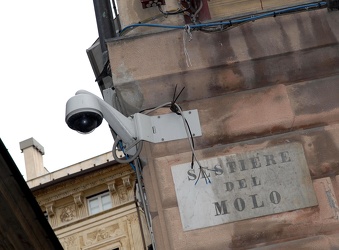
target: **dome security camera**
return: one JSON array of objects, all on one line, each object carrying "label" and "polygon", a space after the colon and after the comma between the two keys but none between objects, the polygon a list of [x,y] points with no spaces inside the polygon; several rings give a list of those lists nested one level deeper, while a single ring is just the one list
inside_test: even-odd
[{"label": "dome security camera", "polygon": [[90,133],[102,123],[103,116],[100,110],[100,106],[98,104],[96,99],[89,95],[79,94],[69,99],[66,105],[66,122],[68,126],[72,129],[77,131],[81,133]]},{"label": "dome security camera", "polygon": [[122,114],[97,96],[85,90],[80,90],[66,102],[66,112],[65,121],[70,128],[81,133],[90,133],[101,124],[103,119],[107,121],[110,127],[122,141],[126,148],[130,149],[130,152],[135,152],[135,149],[131,149],[136,143],[136,131],[134,122],[131,117],[127,117]]}]

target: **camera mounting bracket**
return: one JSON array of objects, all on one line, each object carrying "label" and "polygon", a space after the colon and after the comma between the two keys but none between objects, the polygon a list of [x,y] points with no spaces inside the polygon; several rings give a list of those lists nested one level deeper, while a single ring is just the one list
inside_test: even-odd
[{"label": "camera mounting bracket", "polygon": [[[142,140],[154,143],[164,142],[176,140],[183,139],[188,137],[188,130],[186,133],[185,123],[184,125],[183,117],[174,113],[172,113],[154,116],[150,116],[139,113],[133,115],[138,140]],[[183,114],[186,120],[190,130],[193,137],[197,137],[202,135],[202,133],[199,118],[198,112],[195,108],[195,110],[184,111]]]}]

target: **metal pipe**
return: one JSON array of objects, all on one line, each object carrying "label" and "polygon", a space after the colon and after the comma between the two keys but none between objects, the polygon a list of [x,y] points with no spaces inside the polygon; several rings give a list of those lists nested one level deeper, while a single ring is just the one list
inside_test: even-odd
[{"label": "metal pipe", "polygon": [[117,36],[116,29],[114,23],[114,21],[112,9],[111,5],[110,0],[93,0],[98,31],[101,48],[103,54],[104,64],[108,60],[106,40]]},{"label": "metal pipe", "polygon": [[149,209],[148,204],[146,198],[146,194],[143,185],[142,177],[142,173],[140,171],[140,164],[138,159],[136,159],[135,161],[134,159],[134,164],[136,171],[138,189],[140,196],[143,209],[144,209],[146,220],[148,227],[151,239],[153,250],[156,250],[155,240],[154,238],[152,226],[152,220],[151,218]]},{"label": "metal pipe", "polygon": [[136,194],[137,181],[136,179],[136,184],[134,186],[134,196],[135,204],[137,211],[138,218],[139,222],[140,231],[142,238],[143,245],[145,250],[147,250],[145,240],[144,232],[142,224],[143,224],[142,221],[140,214],[140,210],[137,197]]}]

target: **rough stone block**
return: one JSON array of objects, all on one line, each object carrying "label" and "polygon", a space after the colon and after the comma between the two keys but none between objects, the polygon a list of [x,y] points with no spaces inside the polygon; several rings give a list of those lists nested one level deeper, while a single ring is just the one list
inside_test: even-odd
[{"label": "rough stone block", "polygon": [[[300,131],[301,138],[297,139],[303,141],[305,153],[312,178],[316,179],[324,177],[339,175],[339,161],[338,157],[339,143],[339,124],[333,124],[333,125],[311,129]],[[295,140],[298,138],[292,138],[289,140]]]},{"label": "rough stone block", "polygon": [[324,235],[309,237],[301,239],[275,244],[269,246],[253,248],[253,249],[260,250],[284,250],[288,249],[309,250],[330,249],[338,249],[339,247],[339,235],[337,234],[335,235]]},{"label": "rough stone block", "polygon": [[339,84],[338,86],[339,75],[314,80],[288,86],[287,91],[290,98],[292,108],[295,114],[295,118],[293,123],[293,127],[302,127],[304,128],[331,124],[339,121],[339,104],[338,100],[339,92]]},{"label": "rough stone block", "polygon": [[189,161],[191,153],[178,154],[180,155],[159,158],[154,160],[155,167],[155,171],[158,184],[158,190],[161,201],[163,207],[166,208],[177,206],[177,201],[176,196],[173,179],[171,170],[171,166],[183,161],[186,159]]},{"label": "rough stone block", "polygon": [[179,214],[178,208],[170,208],[164,210],[164,215],[167,228],[170,245],[167,249],[176,250],[205,250],[207,245],[211,249],[218,250],[227,249],[227,247],[231,241],[233,224],[224,225],[221,227],[212,227],[204,229],[187,232],[183,232]]},{"label": "rough stone block", "polygon": [[[276,86],[266,88],[248,91],[192,102],[189,105],[183,106],[186,110],[198,108],[199,117],[202,130],[202,136],[194,138],[196,147],[208,147],[212,145],[225,144],[232,142],[254,138],[260,136],[278,133],[291,128],[293,121],[293,113],[290,106],[290,102],[284,85],[274,85]],[[179,152],[186,152],[190,150],[188,141],[185,139],[175,141],[151,145],[154,157],[175,154]]]},{"label": "rough stone block", "polygon": [[321,220],[325,221],[328,220],[332,220],[339,221],[339,207],[336,198],[332,183],[330,178],[328,177],[324,178],[318,179],[313,182],[317,197],[319,205],[319,209],[320,213],[319,215]]},{"label": "rough stone block", "polygon": [[[293,114],[290,106],[290,102],[284,85],[276,85],[276,86],[263,89],[259,91],[252,91],[234,95],[235,96],[224,97],[222,103],[220,103],[219,110],[223,112],[223,116],[216,110],[210,114],[214,115],[220,122],[220,119],[225,119],[225,123],[218,123],[222,126],[221,128],[225,136],[243,136],[262,133],[273,133],[277,130],[288,129],[292,124],[293,118]],[[206,122],[210,129],[216,129],[216,126]],[[202,121],[205,122],[204,117],[202,117]]]},{"label": "rough stone block", "polygon": [[332,182],[335,194],[336,194],[336,199],[338,202],[339,198],[339,175],[338,175],[334,177],[332,177]]},{"label": "rough stone block", "polygon": [[[161,225],[159,216],[156,216],[158,217],[153,218],[152,223],[154,235],[155,240],[156,244],[156,248],[159,249],[169,249],[164,245],[165,243],[163,236],[163,233]],[[167,236],[165,236],[166,238],[164,239],[167,239]]]}]

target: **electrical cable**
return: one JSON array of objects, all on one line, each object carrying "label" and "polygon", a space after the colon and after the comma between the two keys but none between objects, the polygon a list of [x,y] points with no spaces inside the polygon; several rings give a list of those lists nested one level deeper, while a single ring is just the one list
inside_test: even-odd
[{"label": "electrical cable", "polygon": [[[139,24],[146,23],[153,21],[162,17],[163,17],[163,14],[159,14],[154,16],[153,16],[146,19],[142,20],[138,22]],[[125,32],[121,31],[119,32],[120,36],[127,34],[128,32],[132,30],[133,29],[131,29],[124,31]]]},{"label": "electrical cable", "polygon": [[158,8],[161,13],[166,16],[171,15],[175,15],[183,13],[189,9],[180,9],[180,8],[176,10],[166,11],[163,10],[160,4],[158,7]]},{"label": "electrical cable", "polygon": [[[188,123],[184,115],[180,106],[176,103],[174,103],[178,112],[181,116],[183,121],[185,130],[188,138],[192,153],[192,157],[197,163],[199,167],[199,173],[196,183],[195,181],[195,186],[199,180],[201,173],[205,179],[206,184],[211,183],[210,179],[209,178],[201,164],[196,156],[195,151],[193,144],[193,138],[189,136],[191,135],[190,130],[188,126]],[[194,163],[190,166],[193,167]]]},{"label": "electrical cable", "polygon": [[138,184],[138,180],[136,180],[134,184],[134,198],[135,206],[137,211],[140,233],[142,237],[142,240],[144,249],[146,249],[146,244],[144,232],[142,224],[142,222],[140,214],[140,208],[138,198],[137,200],[136,188]]},{"label": "electrical cable", "polygon": [[[148,114],[158,109],[165,107],[170,107],[171,111],[181,116],[187,136],[192,153],[191,169],[194,165],[194,161],[198,163],[199,169],[199,175],[197,180],[195,184],[197,184],[201,174],[203,175],[203,178],[205,178],[206,184],[211,183],[209,178],[204,169],[210,170],[207,168],[203,168],[195,154],[193,136],[186,118],[185,117],[181,108],[178,104],[174,102],[179,96],[182,92],[184,88],[183,88],[178,95],[172,102],[168,102],[146,111],[144,114]],[[124,151],[120,137],[117,135],[114,142],[112,152],[114,159],[118,162],[123,164],[130,163],[138,158],[140,153],[142,149],[143,142],[141,141],[137,142],[130,147],[137,146],[137,152],[131,157],[127,154]],[[118,146],[119,145],[124,154],[126,159],[122,159],[118,157],[115,150]],[[136,172],[135,167],[132,167]],[[175,109],[172,107],[175,106]]]},{"label": "electrical cable", "polygon": [[146,114],[146,115],[161,108],[165,107],[169,107],[171,104],[171,102],[166,102],[168,103],[165,103],[149,110],[144,110],[144,114]]},{"label": "electrical cable", "polygon": [[[126,159],[129,159],[129,155],[125,153],[125,151],[123,147],[122,140],[118,138],[118,136],[114,130],[109,126],[111,132],[115,143],[116,142],[117,142],[117,146],[114,146],[114,143],[112,149],[112,154],[115,160],[120,163],[119,160],[120,159],[122,159],[117,156],[116,152],[116,148],[119,146],[120,149],[123,153]],[[135,168],[134,164],[131,162],[129,162],[130,165],[134,171],[136,171]]]},{"label": "electrical cable", "polygon": [[[112,153],[115,160],[120,163],[124,164],[126,163],[130,163],[130,165],[132,161],[136,160],[141,152],[143,145],[143,141],[135,141],[135,143],[129,146],[131,147],[135,146],[138,148],[137,149],[136,153],[132,156],[129,155],[124,152],[124,149],[122,145],[122,141],[120,137],[117,134],[112,148]],[[170,106],[171,104],[171,102],[167,102],[169,103],[165,103],[145,112],[144,114],[148,114],[154,111],[163,107]],[[116,150],[116,148],[119,147],[124,154],[126,159],[119,158],[117,155]],[[135,171],[135,167],[132,166],[132,167]]]},{"label": "electrical cable", "polygon": [[[129,155],[125,153],[125,151],[123,147],[122,141],[120,140],[118,144],[120,149],[123,153],[124,154],[126,159],[129,159]],[[136,171],[134,164],[131,162],[129,163],[133,170]]]},{"label": "electrical cable", "polygon": [[[130,163],[136,159],[139,155],[142,149],[143,145],[143,141],[135,141],[135,143],[129,146],[131,147],[135,146],[137,147],[137,151],[134,155],[130,157],[129,155],[125,153],[123,148],[121,144],[120,147],[121,151],[122,150],[124,154],[126,159],[122,159],[117,156],[116,152],[115,148],[116,149],[121,141],[120,137],[117,135],[114,141],[112,152],[114,159],[118,162],[123,164],[126,163]],[[165,103],[143,113],[146,114],[146,115],[154,111],[163,107],[170,106],[171,104],[171,102],[166,102],[168,103]]]},{"label": "electrical cable", "polygon": [[[201,28],[210,27],[230,26],[247,22],[253,21],[264,18],[271,17],[275,17],[278,15],[286,14],[299,11],[307,11],[311,9],[317,9],[325,7],[328,4],[324,1],[320,1],[322,2],[317,2],[301,5],[285,8],[267,12],[261,14],[243,17],[242,18],[234,19],[226,21],[215,22],[194,24],[190,25],[190,28],[194,30],[200,30]],[[127,30],[137,27],[153,27],[171,29],[186,29],[186,25],[174,25],[152,24],[146,24],[138,23],[136,24],[132,24],[127,26],[120,31],[120,34],[123,34]]]},{"label": "electrical cable", "polygon": [[[143,143],[142,141],[138,142],[137,145],[135,145],[137,149],[135,154],[132,156],[125,154],[126,159],[119,158],[116,153],[116,148],[117,148],[119,143],[121,140],[119,136],[117,136],[114,141],[113,148],[112,147],[112,152],[114,159],[118,162],[123,164],[132,162],[133,161],[138,157],[142,149]],[[138,145],[140,146],[137,146]]]},{"label": "electrical cable", "polygon": [[185,130],[186,132],[192,154],[191,168],[193,168],[194,164],[194,160],[196,161],[199,167],[199,176],[195,184],[196,184],[199,179],[201,174],[203,175],[203,178],[205,178],[206,184],[211,183],[211,182],[208,176],[205,171],[205,169],[209,170],[208,168],[204,168],[200,163],[195,153],[193,137],[192,133],[186,118],[185,117],[181,108],[176,102],[176,101],[184,90],[184,88],[182,88],[182,89],[176,97],[176,90],[177,86],[175,86],[175,89],[172,102],[168,102],[151,109],[147,110],[144,110],[144,114],[148,114],[158,109],[165,107],[169,107],[172,112],[177,114],[180,115],[183,121]]},{"label": "electrical cable", "polygon": [[204,1],[200,0],[200,3],[198,8],[193,14],[191,19],[194,24],[196,23],[196,19],[198,14],[201,10],[203,6],[203,2]]}]

